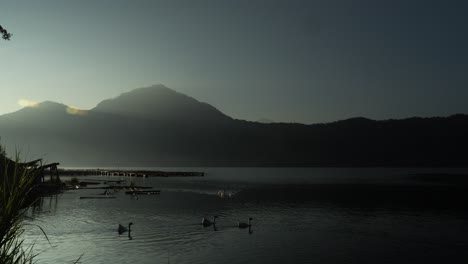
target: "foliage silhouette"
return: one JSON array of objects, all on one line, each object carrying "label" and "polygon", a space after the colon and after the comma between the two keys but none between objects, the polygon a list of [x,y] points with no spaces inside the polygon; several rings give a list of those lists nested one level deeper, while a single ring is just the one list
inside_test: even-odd
[{"label": "foliage silhouette", "polygon": [[2,148],[0,155],[2,160],[0,168],[2,171],[0,179],[0,263],[6,264],[27,263],[33,263],[34,255],[32,251],[32,246],[24,247],[24,241],[22,237],[24,231],[23,224],[25,209],[32,201],[28,198],[33,186],[36,175],[33,171],[22,168],[19,161],[19,155],[16,155],[16,162],[13,162],[5,157],[5,153]]},{"label": "foliage silhouette", "polygon": [[10,40],[10,39],[12,35],[11,33],[10,33],[0,25],[0,33],[2,34],[2,38],[5,40]]}]

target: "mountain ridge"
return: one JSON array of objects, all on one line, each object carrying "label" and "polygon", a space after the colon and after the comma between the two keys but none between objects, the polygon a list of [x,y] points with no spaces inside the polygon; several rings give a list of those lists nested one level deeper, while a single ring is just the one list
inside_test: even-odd
[{"label": "mountain ridge", "polygon": [[[468,153],[463,150],[468,148],[468,116],[463,114],[441,117],[376,120],[360,117],[319,124],[281,123],[262,123],[233,119],[215,108],[165,87],[152,86],[127,93],[111,100],[105,112],[102,105],[89,110],[78,110],[59,103],[46,101],[35,106],[24,108],[16,112],[0,116],[0,134],[2,142],[9,149],[21,148],[29,150],[31,158],[45,158],[70,166],[341,166],[468,166]],[[176,96],[178,100],[159,98],[161,102],[148,95],[151,91]],[[129,95],[141,98],[140,92],[150,105],[142,107],[139,100],[130,103],[126,101]],[[165,111],[158,112],[163,104],[170,112]],[[136,113],[127,111],[129,107],[137,109]]]},{"label": "mountain ridge", "polygon": [[148,87],[138,88],[129,92],[123,93],[114,98],[105,100],[90,110],[96,112],[113,113],[126,116],[137,117],[152,120],[192,121],[201,122],[217,122],[232,119],[211,105],[201,102],[184,94],[177,92],[162,85],[155,85]]},{"label": "mountain ridge", "polygon": [[[160,84],[150,86],[137,88],[120,94],[112,98],[106,99],[100,102],[94,107],[90,109],[81,109],[72,107],[58,102],[47,100],[38,103],[32,106],[27,106],[14,112],[3,114],[0,117],[14,115],[19,112],[25,111],[38,112],[37,110],[51,112],[67,112],[67,109],[75,109],[80,111],[89,112],[115,114],[123,116],[138,117],[130,114],[126,113],[121,110],[115,111],[115,109],[107,109],[109,104],[114,108],[118,105],[117,100],[123,97],[133,96],[136,94],[140,94],[140,96],[134,99],[133,103],[137,103],[138,99],[153,100],[159,97],[164,97],[164,94],[161,94],[161,90],[167,94],[174,95],[204,106],[220,115],[232,120],[246,121],[241,119],[235,119],[221,112],[221,111],[207,103],[199,101],[191,97]],[[247,121],[250,122],[265,124],[289,124],[314,125],[321,125],[347,123],[360,123],[362,124],[376,122],[383,122],[402,121],[424,119],[451,118],[460,118],[467,117],[468,114],[457,113],[446,116],[440,116],[424,117],[414,116],[396,119],[395,118],[383,119],[373,119],[361,116],[342,119],[334,121],[308,124],[293,122],[279,122],[268,119],[261,118],[255,121]],[[142,109],[147,112],[150,112],[151,108],[147,108],[148,104]],[[149,120],[154,118],[142,118]],[[171,118],[161,118],[166,120]],[[177,107],[171,106],[173,108]]]}]

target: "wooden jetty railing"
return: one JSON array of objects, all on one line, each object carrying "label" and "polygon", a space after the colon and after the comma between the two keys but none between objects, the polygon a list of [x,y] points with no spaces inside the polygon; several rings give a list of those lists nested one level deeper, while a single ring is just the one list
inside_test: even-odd
[{"label": "wooden jetty railing", "polygon": [[59,169],[61,175],[76,176],[90,175],[113,176],[143,177],[201,177],[205,176],[205,172],[183,171],[162,171],[140,170],[123,170],[101,169]]}]

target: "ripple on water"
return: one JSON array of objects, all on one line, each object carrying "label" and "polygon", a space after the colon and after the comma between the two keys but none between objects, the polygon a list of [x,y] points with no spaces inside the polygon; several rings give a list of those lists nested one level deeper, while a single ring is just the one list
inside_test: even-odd
[{"label": "ripple on water", "polygon": [[[354,208],[338,208],[330,204],[307,202],[298,203],[281,201],[222,199],[213,195],[206,195],[205,189],[200,192],[172,192],[164,191],[158,196],[141,196],[137,201],[121,192],[115,193],[116,199],[104,200],[80,200],[79,196],[96,195],[97,191],[87,190],[64,195],[57,201],[58,205],[48,209],[45,201],[43,207],[49,213],[36,215],[38,222],[46,231],[53,246],[49,246],[38,228],[29,227],[26,236],[29,242],[37,240],[35,248],[39,251],[38,263],[71,263],[84,253],[82,263],[167,263],[169,258],[171,263],[283,263],[327,263],[357,263],[364,255],[389,252],[388,257],[395,261],[404,248],[400,245],[414,249],[414,255],[440,252],[441,245],[462,245],[454,248],[458,249],[467,244],[467,239],[456,235],[468,231],[465,218],[453,222],[443,215],[418,215],[414,217],[397,212],[368,211]],[[200,222],[203,216],[210,217],[219,215],[216,232],[212,227],[203,228]],[[247,221],[248,217],[253,217],[253,233],[237,228],[237,221]],[[118,224],[127,225],[129,221],[133,223],[130,241],[127,233],[119,235],[117,231]],[[444,240],[439,243],[422,243],[435,238]],[[461,254],[446,247],[442,253]],[[422,246],[429,250],[421,252]]]}]

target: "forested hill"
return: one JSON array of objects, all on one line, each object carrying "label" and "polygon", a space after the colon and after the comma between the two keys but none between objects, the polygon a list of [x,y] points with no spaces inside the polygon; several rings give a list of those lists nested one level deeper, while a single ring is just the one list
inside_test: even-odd
[{"label": "forested hill", "polygon": [[163,86],[158,85],[132,91],[102,102],[90,110],[80,110],[52,102],[44,102],[33,107],[27,107],[16,112],[0,116],[0,128],[1,144],[7,145],[7,151],[13,153],[17,147],[30,159],[43,158],[47,161],[57,161],[66,166],[468,166],[468,116],[459,114],[447,117],[416,118],[376,121],[364,118],[354,118],[330,123],[309,125],[289,123],[260,123],[233,119],[212,106]]}]

